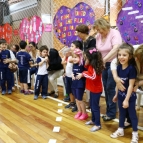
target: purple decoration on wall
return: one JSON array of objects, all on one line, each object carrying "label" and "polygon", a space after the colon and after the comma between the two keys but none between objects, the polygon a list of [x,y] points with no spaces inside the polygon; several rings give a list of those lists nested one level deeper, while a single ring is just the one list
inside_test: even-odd
[{"label": "purple decoration on wall", "polygon": [[117,22],[117,27],[118,27],[124,41],[131,44],[135,45],[138,44],[142,44],[143,42],[143,11],[143,1],[141,0],[128,0],[122,8],[118,15]]},{"label": "purple decoration on wall", "polygon": [[57,12],[54,18],[53,24],[54,30],[54,32],[56,36],[60,41],[62,43],[68,46],[70,46],[71,42],[75,40],[79,40],[79,39],[76,35],[75,30],[76,26],[78,26],[80,24],[84,24],[88,25],[89,28],[91,28],[91,24],[92,26],[95,20],[95,16],[94,12],[90,6],[85,3],[81,2],[82,3],[78,3],[75,7],[71,9],[65,6],[60,7],[60,8]]}]

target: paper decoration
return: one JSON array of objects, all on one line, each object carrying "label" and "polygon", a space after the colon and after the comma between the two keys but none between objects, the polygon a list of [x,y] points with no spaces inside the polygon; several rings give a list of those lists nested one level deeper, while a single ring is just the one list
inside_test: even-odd
[{"label": "paper decoration", "polygon": [[40,17],[36,16],[33,16],[29,22],[28,18],[24,18],[20,24],[20,37],[21,39],[26,41],[27,43],[31,41],[34,41],[35,43],[39,43],[38,42],[40,39],[44,30],[44,26]]},{"label": "paper decoration", "polygon": [[79,39],[76,35],[75,28],[80,24],[85,24],[89,26],[90,28],[92,24],[93,24],[95,20],[95,16],[94,12],[91,7],[87,4],[82,2],[79,2],[75,7],[71,9],[65,6],[60,7],[60,8],[56,14],[54,18],[53,24],[54,28],[54,32],[56,36],[61,42],[62,43],[68,46],[70,46],[71,42]]},{"label": "paper decoration", "polygon": [[12,37],[12,28],[9,23],[7,23],[2,26],[0,26],[0,40],[2,38],[6,40],[8,44],[9,42],[10,44]]},{"label": "paper decoration", "polygon": [[121,10],[118,15],[117,22],[117,26],[119,30],[124,41],[131,44],[135,45],[138,44],[142,44],[143,42],[143,11],[143,1],[139,0],[129,0],[131,1],[127,1]]},{"label": "paper decoration", "polygon": [[45,32],[51,32],[52,30],[52,24],[46,24],[45,27]]}]

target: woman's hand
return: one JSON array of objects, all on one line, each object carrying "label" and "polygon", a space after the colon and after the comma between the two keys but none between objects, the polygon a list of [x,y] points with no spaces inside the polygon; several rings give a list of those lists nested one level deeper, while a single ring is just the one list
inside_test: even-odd
[{"label": "woman's hand", "polygon": [[126,88],[125,88],[123,84],[124,84],[124,81],[118,77],[119,78],[115,78],[117,79],[115,80],[117,88],[122,91],[125,91]]},{"label": "woman's hand", "polygon": [[122,107],[124,108],[128,108],[129,106],[129,102],[126,100],[123,101],[123,106]]},{"label": "woman's hand", "polygon": [[115,95],[112,100],[115,104],[116,103],[118,99],[117,96],[118,95]]},{"label": "woman's hand", "polygon": [[11,60],[10,59],[6,59],[2,62],[5,64],[10,63]]},{"label": "woman's hand", "polygon": [[78,80],[82,78],[82,73],[77,73],[76,79],[78,79]]}]

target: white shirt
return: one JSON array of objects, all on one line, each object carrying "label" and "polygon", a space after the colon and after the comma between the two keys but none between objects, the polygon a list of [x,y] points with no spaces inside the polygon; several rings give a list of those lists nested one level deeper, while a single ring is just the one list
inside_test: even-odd
[{"label": "white shirt", "polygon": [[111,70],[116,70],[117,68],[117,58],[114,58],[111,62],[110,66]]},{"label": "white shirt", "polygon": [[[40,67],[39,65],[38,70],[37,75],[44,75],[48,74],[47,67],[47,62],[44,62]],[[38,57],[37,59],[37,63],[38,63],[44,60],[46,58]]]},{"label": "white shirt", "polygon": [[69,61],[72,57],[73,56],[69,56],[67,60],[67,63],[65,71],[66,73],[67,78],[68,77],[72,77],[72,73],[73,63],[70,63]]}]

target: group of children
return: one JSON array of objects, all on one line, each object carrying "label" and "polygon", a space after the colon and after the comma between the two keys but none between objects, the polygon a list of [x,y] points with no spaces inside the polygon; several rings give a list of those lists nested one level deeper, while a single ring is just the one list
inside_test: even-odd
[{"label": "group of children", "polygon": [[[86,89],[90,91],[90,104],[92,116],[90,120],[85,123],[87,125],[94,125],[89,131],[93,132],[101,129],[100,114],[100,108],[99,104],[102,91],[103,90],[102,85],[102,72],[104,68],[104,65],[101,53],[99,52],[97,48],[93,47],[83,52],[80,46],[81,45],[80,41],[73,41],[70,48],[66,48],[64,52],[64,56],[62,62],[63,65],[65,65],[65,71],[64,75],[66,80],[66,92],[70,97],[71,103],[65,107],[69,108],[75,105],[75,101],[77,106],[78,111],[74,118],[81,120],[86,120],[88,117],[83,99],[83,95],[85,90]],[[137,126],[138,122],[136,114],[135,106],[136,102],[136,93],[133,91],[137,75],[135,59],[134,58],[134,50],[132,46],[128,44],[123,44],[118,48],[117,61],[117,73],[118,77],[122,79],[127,90],[122,91],[116,88],[116,93],[113,99],[114,102],[118,101],[120,115],[119,113],[119,126],[118,130],[111,135],[112,138],[116,138],[124,135],[124,124],[127,112],[130,118],[133,129],[133,134],[132,138],[131,143],[138,143],[138,137]],[[47,69],[49,60],[48,59],[48,50],[47,46],[42,46],[39,48],[40,54],[36,61],[37,73],[34,92],[34,101],[39,97],[40,91],[41,85],[42,87],[41,95],[43,99],[47,99],[48,81],[48,73]],[[31,94],[28,90],[27,84],[30,77],[28,79],[30,65],[32,65],[32,61],[31,56],[27,53],[25,49],[27,44],[24,40],[19,43],[21,49],[16,55],[18,62],[19,74],[19,78],[21,86],[21,92],[25,94]],[[7,45],[5,40],[1,38],[0,43],[0,80],[2,91],[2,95],[6,94],[6,80],[7,84],[8,93],[10,94],[12,89],[10,82],[10,76],[11,72],[9,68],[9,64],[11,61],[6,59],[10,59],[10,52],[6,48]]]},{"label": "group of children", "polygon": [[[83,96],[85,88],[90,91],[90,104],[92,116],[90,121],[88,121],[84,124],[89,125],[95,125],[89,130],[92,132],[96,131],[100,129],[101,129],[100,116],[100,108],[99,103],[101,94],[103,89],[102,88],[102,77],[101,79],[102,72],[104,68],[104,65],[101,53],[94,47],[89,49],[88,49],[83,53],[77,45],[78,41],[74,41],[72,44],[71,49],[65,50],[65,56],[63,59],[63,63],[67,64],[65,72],[66,80],[66,90],[69,95],[70,95],[71,102],[68,106],[69,107],[73,105],[75,100],[77,105],[78,111],[76,115],[74,117],[75,119],[84,120],[88,118],[88,113],[87,115],[85,105],[83,101]],[[133,130],[131,143],[138,143],[138,134],[137,129],[138,121],[135,108],[136,102],[136,93],[134,89],[136,77],[137,77],[136,64],[134,56],[134,49],[132,45],[124,43],[119,47],[117,57],[117,74],[120,79],[124,81],[124,85],[126,89],[126,90],[123,91],[119,90],[116,86],[116,93],[113,99],[113,103],[118,101],[119,111],[119,129],[109,136],[113,137],[111,138],[116,138],[124,135],[124,126],[125,120],[128,114],[131,121],[132,126]],[[69,73],[70,70],[70,75]]]}]

